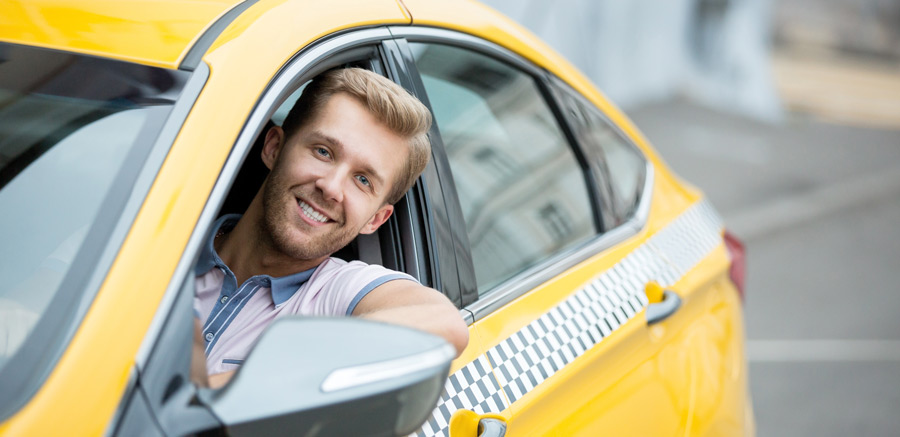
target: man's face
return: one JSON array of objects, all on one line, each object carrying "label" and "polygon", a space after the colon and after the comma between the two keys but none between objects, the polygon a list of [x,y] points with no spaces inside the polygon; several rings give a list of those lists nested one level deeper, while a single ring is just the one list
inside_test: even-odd
[{"label": "man's face", "polygon": [[362,104],[345,94],[336,94],[325,104],[322,111],[290,138],[278,140],[278,134],[268,134],[263,152],[263,161],[272,170],[264,186],[263,199],[263,235],[281,252],[295,259],[312,260],[327,257],[344,246],[361,233],[372,233],[389,217],[393,209],[385,200],[406,161],[408,153],[407,140],[395,134],[375,119]]}]

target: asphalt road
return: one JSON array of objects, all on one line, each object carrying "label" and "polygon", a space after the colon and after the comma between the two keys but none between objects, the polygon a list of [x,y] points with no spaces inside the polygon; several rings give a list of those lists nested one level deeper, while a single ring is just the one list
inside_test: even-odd
[{"label": "asphalt road", "polygon": [[632,111],[628,113],[677,174],[705,191],[726,221],[726,226],[745,241],[748,252],[748,274],[745,313],[751,392],[759,436],[791,436],[900,435],[900,208],[900,129],[862,128],[816,121],[812,117],[793,116],[783,124],[768,124],[681,102],[666,102]]}]

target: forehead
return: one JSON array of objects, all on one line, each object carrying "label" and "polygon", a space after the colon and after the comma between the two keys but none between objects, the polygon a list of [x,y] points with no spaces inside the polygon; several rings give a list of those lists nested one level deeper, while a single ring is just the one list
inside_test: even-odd
[{"label": "forehead", "polygon": [[410,152],[409,139],[394,132],[361,102],[350,95],[340,93],[331,96],[297,133],[306,140],[327,142],[341,154],[340,158],[359,167],[363,167],[377,174],[388,183],[393,183],[401,173]]}]

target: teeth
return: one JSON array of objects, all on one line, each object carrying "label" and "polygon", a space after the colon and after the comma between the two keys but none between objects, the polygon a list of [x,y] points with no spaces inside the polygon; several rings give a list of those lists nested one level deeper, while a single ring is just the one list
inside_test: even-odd
[{"label": "teeth", "polygon": [[299,201],[299,205],[304,212],[306,216],[317,222],[324,223],[328,220],[328,218],[314,210],[311,206],[306,203],[302,201]]}]

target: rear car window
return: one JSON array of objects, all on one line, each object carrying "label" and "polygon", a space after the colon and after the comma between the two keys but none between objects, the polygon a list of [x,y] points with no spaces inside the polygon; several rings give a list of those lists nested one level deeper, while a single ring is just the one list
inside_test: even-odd
[{"label": "rear car window", "polygon": [[511,66],[484,55],[461,48],[434,44],[411,43],[412,48],[446,151],[467,229],[479,296],[483,295],[506,280],[553,255],[593,238],[598,233],[584,171],[533,77]]}]

